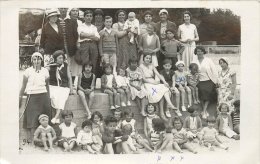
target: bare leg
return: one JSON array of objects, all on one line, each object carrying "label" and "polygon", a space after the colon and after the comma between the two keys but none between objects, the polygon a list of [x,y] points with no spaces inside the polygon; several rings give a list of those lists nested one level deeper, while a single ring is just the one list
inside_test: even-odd
[{"label": "bare leg", "polygon": [[114,103],[115,106],[120,106],[120,98],[117,94],[117,93],[116,89],[113,89]]},{"label": "bare leg", "polygon": [[172,103],[170,97],[170,92],[169,91],[165,93],[164,96],[164,97],[166,101],[170,106],[171,109],[176,109],[176,108]]},{"label": "bare leg", "polygon": [[128,101],[130,104],[131,95],[131,93],[128,87],[125,91],[127,98],[127,103],[129,106]]},{"label": "bare leg", "polygon": [[61,109],[56,109],[56,113],[54,118],[57,119],[58,119],[58,118],[60,114]]},{"label": "bare leg", "polygon": [[51,150],[53,150],[53,143],[52,134],[51,133],[47,133],[47,136],[50,147]]},{"label": "bare leg", "polygon": [[197,103],[200,103],[198,93],[198,89],[199,88],[195,87],[195,91],[196,99]]},{"label": "bare leg", "polygon": [[65,153],[66,152],[70,151],[69,146],[67,142],[64,142],[63,145]]},{"label": "bare leg", "polygon": [[75,144],[75,141],[74,141],[70,143],[69,146],[69,150],[70,152],[73,148]]},{"label": "bare leg", "polygon": [[100,153],[102,146],[98,144],[92,144],[92,146],[91,146],[93,150]]},{"label": "bare leg", "polygon": [[122,145],[123,152],[126,154],[130,154],[131,152],[129,148],[128,142],[126,141],[125,141],[121,143]]},{"label": "bare leg", "polygon": [[46,134],[47,133],[41,133],[42,141],[44,146],[44,150],[47,151],[48,151],[47,141]]},{"label": "bare leg", "polygon": [[89,95],[89,108],[91,108],[93,104],[94,100],[94,91],[92,91]]},{"label": "bare leg", "polygon": [[192,101],[191,92],[190,88],[186,86],[185,89],[187,91],[188,97],[188,101],[190,107],[192,105]]},{"label": "bare leg", "polygon": [[159,152],[160,152],[164,149],[166,148],[166,147],[171,141],[173,137],[172,134],[166,134],[162,144],[157,150]]},{"label": "bare leg", "polygon": [[107,91],[106,89],[104,93],[107,93],[109,97],[109,100],[111,108],[115,106],[114,105],[113,98],[114,100],[113,96],[113,92],[112,91],[107,89]]},{"label": "bare leg", "polygon": [[90,115],[91,112],[90,111],[86,100],[85,93],[83,91],[79,90],[78,89],[78,94],[83,104],[84,108],[85,108],[88,115]]},{"label": "bare leg", "polygon": [[180,108],[180,93],[177,88],[173,89],[175,90],[176,104],[177,109],[179,110]]},{"label": "bare leg", "polygon": [[174,141],[172,145],[173,149],[175,149],[177,152],[182,153],[183,153],[183,152],[179,146],[177,142]]},{"label": "bare leg", "polygon": [[182,86],[181,88],[180,86],[179,90],[181,94],[181,101],[182,99],[181,103],[182,107],[185,106],[185,97],[186,99],[185,95],[185,91]]},{"label": "bare leg", "polygon": [[[168,120],[165,115],[164,110],[164,102],[165,102],[163,98],[159,101],[159,109],[160,117],[165,121],[167,121]],[[167,109],[168,111],[168,108]]]},{"label": "bare leg", "polygon": [[195,153],[193,154],[197,154],[197,151],[193,148],[191,144],[187,143],[184,143],[183,146],[185,148],[189,150],[189,151]]},{"label": "bare leg", "polygon": [[201,116],[205,116],[203,118],[205,119],[207,116],[207,108],[209,104],[209,101],[205,101],[203,107],[203,115]]},{"label": "bare leg", "polygon": [[148,141],[143,139],[144,140],[139,141],[138,139],[138,142],[148,150],[152,152],[153,150],[150,146]]},{"label": "bare leg", "polygon": [[124,90],[120,88],[121,89],[117,89],[117,91],[120,95],[120,103],[121,101],[120,105],[122,106],[125,106],[126,105],[125,101],[126,103],[125,98],[125,94]]},{"label": "bare leg", "polygon": [[193,100],[194,104],[197,104],[197,101],[195,93],[196,92],[194,87],[190,86],[190,88]]},{"label": "bare leg", "polygon": [[112,143],[106,143],[104,149],[105,154],[114,154],[114,149],[113,151]]}]

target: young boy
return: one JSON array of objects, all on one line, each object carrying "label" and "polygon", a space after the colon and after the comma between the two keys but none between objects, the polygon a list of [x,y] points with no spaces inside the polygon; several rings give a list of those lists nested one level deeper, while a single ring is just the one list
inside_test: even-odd
[{"label": "young boy", "polygon": [[[176,106],[178,110],[176,111],[177,115],[180,115],[179,107],[180,99],[180,94],[178,90],[175,86],[175,80],[173,80],[173,77],[175,73],[174,72],[171,68],[172,68],[172,61],[169,59],[165,59],[163,62],[163,69],[160,73],[168,84],[169,84],[171,93],[176,95],[175,96]],[[170,118],[171,116],[171,115],[168,108],[167,108],[165,112],[165,115]],[[174,101],[173,98],[173,96],[171,96],[172,101]]]},{"label": "young boy", "polygon": [[57,138],[54,130],[49,124],[48,126],[49,118],[47,115],[43,114],[41,114],[38,119],[41,125],[37,128],[34,134],[34,140],[33,144],[41,147],[44,146],[44,150],[47,151],[49,150],[47,145],[49,145],[51,151],[52,149],[53,151],[53,141]]},{"label": "young boy", "polygon": [[161,51],[163,55],[164,53],[165,58],[168,58],[172,61],[173,69],[174,70],[178,69],[175,66],[176,62],[180,60],[181,60],[181,55],[184,50],[184,47],[182,43],[176,40],[175,39],[174,37],[176,32],[172,29],[167,29],[166,32],[166,37],[168,38],[161,43]]},{"label": "young boy", "polygon": [[118,46],[118,39],[116,31],[115,31],[111,28],[112,26],[112,17],[110,16],[105,16],[105,23],[104,21],[105,26],[104,29],[99,32],[100,37],[99,44],[99,51],[101,56],[101,60],[103,64],[111,64],[113,67],[113,74],[117,73],[116,72],[116,65],[117,61],[116,57],[119,51]]}]

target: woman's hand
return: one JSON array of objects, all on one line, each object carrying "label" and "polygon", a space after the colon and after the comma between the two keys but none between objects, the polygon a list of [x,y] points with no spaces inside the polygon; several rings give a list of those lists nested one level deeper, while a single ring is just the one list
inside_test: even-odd
[{"label": "woman's hand", "polygon": [[164,83],[164,84],[167,88],[171,88],[170,87],[168,83]]}]

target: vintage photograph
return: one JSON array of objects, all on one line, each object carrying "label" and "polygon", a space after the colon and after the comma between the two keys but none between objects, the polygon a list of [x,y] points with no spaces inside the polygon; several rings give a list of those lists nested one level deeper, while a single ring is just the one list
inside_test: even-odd
[{"label": "vintage photograph", "polygon": [[230,8],[170,8],[166,6],[163,8],[39,8],[19,8],[19,96],[19,150],[19,154],[162,154],[166,153],[181,154],[195,154],[199,156],[203,154],[230,154],[240,152],[240,109],[241,65],[241,16]]}]

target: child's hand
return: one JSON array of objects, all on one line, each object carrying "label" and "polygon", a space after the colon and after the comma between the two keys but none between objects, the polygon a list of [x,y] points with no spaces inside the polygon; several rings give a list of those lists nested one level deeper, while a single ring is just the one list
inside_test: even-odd
[{"label": "child's hand", "polygon": [[76,44],[78,50],[80,47],[80,43],[78,42]]},{"label": "child's hand", "polygon": [[176,88],[172,87],[170,89],[171,92],[175,93],[175,89]]},{"label": "child's hand", "polygon": [[168,89],[170,87],[168,83],[164,83],[164,84]]}]

